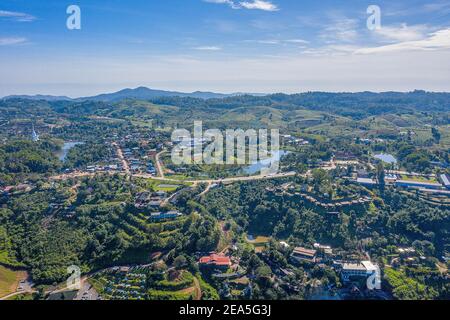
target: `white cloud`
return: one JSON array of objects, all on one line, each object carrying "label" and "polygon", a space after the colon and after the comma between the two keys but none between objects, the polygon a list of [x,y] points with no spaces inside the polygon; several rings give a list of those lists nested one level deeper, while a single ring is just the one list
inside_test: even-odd
[{"label": "white cloud", "polygon": [[233,9],[247,9],[252,10],[273,11],[279,11],[279,10],[278,6],[271,1],[267,0],[253,0],[245,1],[225,0],[203,0],[204,2],[220,4],[225,4],[229,6]]},{"label": "white cloud", "polygon": [[248,42],[261,44],[274,45],[280,44],[281,41],[280,40],[272,39],[264,39],[260,40],[249,40],[245,42]]},{"label": "white cloud", "polygon": [[15,12],[0,10],[0,18],[7,18],[12,19],[16,21],[23,22],[30,22],[36,20],[36,17],[33,16],[28,14],[19,12]]},{"label": "white cloud", "polygon": [[246,1],[242,2],[240,2],[240,4],[243,8],[250,9],[254,9],[268,11],[277,11],[279,10],[278,6],[269,1],[258,0],[254,0],[250,2]]},{"label": "white cloud", "polygon": [[450,28],[446,28],[429,34],[426,38],[420,40],[410,41],[406,41],[388,45],[369,48],[362,48],[355,51],[356,54],[365,54],[380,53],[398,51],[415,51],[419,50],[424,51],[433,51],[445,49],[450,49]]},{"label": "white cloud", "polygon": [[301,45],[309,44],[309,41],[301,39],[262,39],[258,40],[247,40],[243,42],[254,43],[270,45],[289,44],[296,45],[294,44]]},{"label": "white cloud", "polygon": [[441,2],[430,3],[424,4],[423,9],[428,12],[434,12],[438,11],[445,14],[450,12],[450,3],[447,1],[439,1]]},{"label": "white cloud", "polygon": [[391,41],[412,41],[424,39],[426,36],[429,28],[425,25],[421,25],[409,26],[407,24],[403,24],[397,27],[395,26],[382,26],[380,29],[374,30],[375,34],[384,40]]},{"label": "white cloud", "polygon": [[344,42],[346,43],[353,42],[357,39],[359,35],[357,29],[358,25],[358,21],[354,19],[344,18],[336,18],[333,22],[327,25],[321,32],[319,36],[324,40],[329,43]]},{"label": "white cloud", "polygon": [[234,1],[230,0],[203,0],[204,2],[220,4],[225,4],[229,5],[232,9],[240,9],[240,6],[235,3]]},{"label": "white cloud", "polygon": [[287,39],[289,40],[285,40],[285,42],[297,44],[307,44],[310,42],[302,39]]},{"label": "white cloud", "polygon": [[222,48],[217,46],[199,46],[201,47],[196,47],[192,49],[203,51],[218,51],[222,50]]},{"label": "white cloud", "polygon": [[9,37],[7,38],[0,38],[0,46],[4,46],[20,44],[24,43],[28,40],[26,38],[18,37]]}]

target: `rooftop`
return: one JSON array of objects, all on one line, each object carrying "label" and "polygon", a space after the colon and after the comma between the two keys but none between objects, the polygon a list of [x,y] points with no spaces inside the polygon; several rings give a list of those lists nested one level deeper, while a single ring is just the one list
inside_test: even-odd
[{"label": "rooftop", "polygon": [[343,266],[343,270],[346,271],[374,271],[376,270],[376,266],[370,261],[363,261],[359,263],[344,263]]},{"label": "rooftop", "polygon": [[365,184],[375,185],[376,183],[376,181],[370,178],[358,178],[357,181],[358,183]]},{"label": "rooftop", "polygon": [[397,180],[397,184],[415,185],[416,186],[426,186],[441,187],[442,185],[438,183],[428,182],[417,181],[405,180]]},{"label": "rooftop", "polygon": [[200,258],[200,264],[206,264],[217,265],[222,266],[231,265],[231,262],[230,258],[222,255],[214,254],[209,255],[211,256],[207,256]]},{"label": "rooftop", "polygon": [[293,252],[293,254],[296,254],[306,256],[313,257],[315,256],[317,252],[316,250],[308,249],[301,247],[296,247]]},{"label": "rooftop", "polygon": [[445,174],[442,174],[440,177],[445,186],[448,187],[450,186],[450,181],[449,177]]}]

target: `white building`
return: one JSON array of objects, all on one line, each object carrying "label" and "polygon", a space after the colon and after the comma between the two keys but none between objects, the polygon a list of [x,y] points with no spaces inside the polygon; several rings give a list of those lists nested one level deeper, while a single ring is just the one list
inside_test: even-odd
[{"label": "white building", "polygon": [[36,132],[34,127],[34,123],[32,126],[32,141],[35,142],[39,141],[39,136]]},{"label": "white building", "polygon": [[377,266],[372,263],[373,262],[367,261],[363,261],[359,263],[344,263],[342,267],[341,274],[342,280],[345,282],[349,281],[351,278],[356,277],[362,277],[367,278],[373,275],[377,272]]}]

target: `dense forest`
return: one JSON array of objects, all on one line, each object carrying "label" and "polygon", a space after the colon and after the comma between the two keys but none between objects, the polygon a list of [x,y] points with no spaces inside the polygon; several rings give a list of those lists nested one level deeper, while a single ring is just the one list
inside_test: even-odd
[{"label": "dense forest", "polygon": [[[358,210],[351,210],[338,217],[314,210],[302,199],[289,196],[284,196],[266,192],[266,188],[274,186],[270,182],[242,183],[210,191],[203,204],[211,214],[221,220],[235,221],[236,234],[244,233],[270,236],[277,239],[286,239],[287,242],[308,247],[317,242],[331,244],[333,248],[340,248],[349,255],[362,244],[373,259],[382,261],[395,251],[396,246],[412,246],[424,256],[439,257],[450,249],[450,211],[445,208],[436,208],[416,199],[404,196],[390,190],[385,190],[376,201],[376,207],[369,207]],[[424,292],[431,294],[427,298],[448,298],[450,293],[450,285],[435,268],[436,258],[430,258],[422,269],[409,268],[403,273],[387,268],[386,281],[394,287],[394,295],[400,299],[411,299],[426,298]],[[402,276],[404,283],[397,282]]]},{"label": "dense forest", "polygon": [[[130,203],[133,187],[124,177],[117,175],[109,177],[98,177],[85,180],[78,186],[77,196],[73,200],[70,185],[45,186],[33,192],[9,199],[0,199],[4,206],[0,210],[0,263],[13,266],[27,266],[31,268],[31,273],[35,282],[51,284],[65,279],[67,274],[66,269],[68,265],[79,265],[84,267],[84,271],[94,270],[122,263],[147,262],[151,252],[160,250],[173,251],[173,259],[181,253],[188,254],[193,252],[214,250],[217,246],[220,234],[215,226],[216,222],[211,217],[194,215],[194,208],[187,208],[188,214],[184,219],[177,221],[162,229],[161,225],[149,223]],[[72,214],[52,209],[52,204],[70,204],[74,211]]]},{"label": "dense forest", "polygon": [[61,168],[61,164],[55,156],[56,151],[60,150],[60,145],[56,142],[46,140],[38,143],[33,143],[30,141],[18,140],[16,141],[12,141],[3,145],[0,145],[0,186],[14,185],[24,181],[24,178],[34,174],[42,174],[47,175],[56,172]]}]

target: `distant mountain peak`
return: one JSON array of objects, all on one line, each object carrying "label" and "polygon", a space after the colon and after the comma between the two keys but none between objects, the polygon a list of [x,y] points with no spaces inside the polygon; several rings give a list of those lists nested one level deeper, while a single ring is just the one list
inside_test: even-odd
[{"label": "distant mountain peak", "polygon": [[83,97],[74,99],[64,96],[38,95],[13,95],[2,98],[3,99],[16,99],[41,100],[54,101],[61,100],[84,101],[88,100],[92,101],[113,102],[125,99],[144,99],[142,100],[164,97],[172,97],[176,96],[181,97],[187,97],[203,99],[220,98],[233,97],[231,96],[243,95],[242,93],[238,94],[226,94],[211,92],[197,91],[190,93],[172,91],[168,91],[148,88],[148,87],[141,86],[136,88],[127,88],[114,92],[101,94],[93,96]]}]

